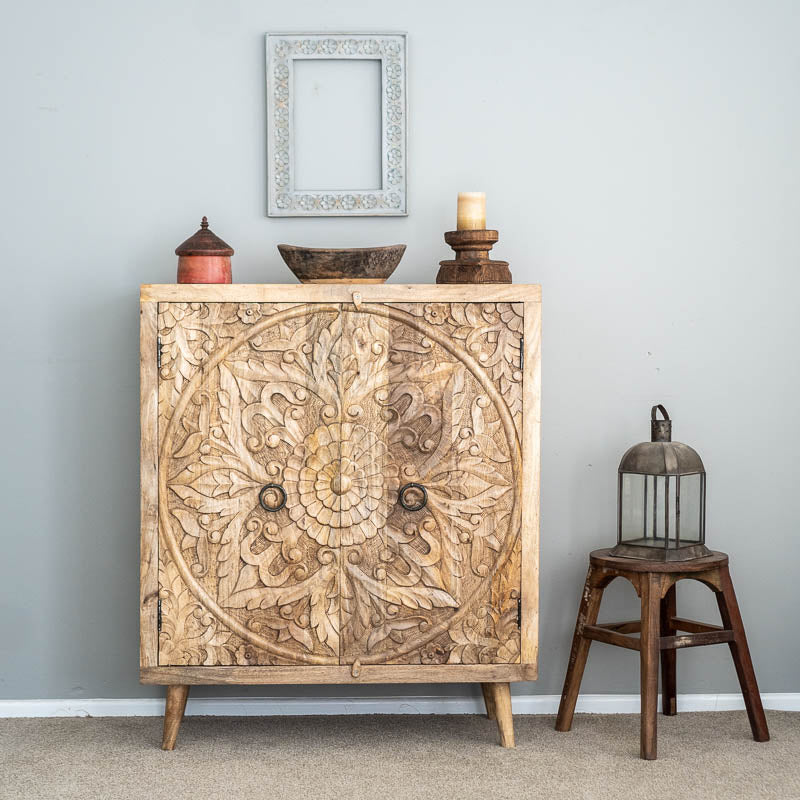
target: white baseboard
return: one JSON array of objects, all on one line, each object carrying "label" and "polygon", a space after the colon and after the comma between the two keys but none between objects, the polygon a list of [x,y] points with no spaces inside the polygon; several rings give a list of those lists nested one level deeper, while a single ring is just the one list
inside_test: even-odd
[{"label": "white baseboard", "polygon": [[[476,714],[485,711],[480,697],[458,697],[424,696],[365,698],[288,697],[284,698],[247,697],[195,698],[190,696],[186,711],[187,715],[236,716],[381,714]],[[159,716],[163,714],[164,700],[156,698],[106,699],[97,698],[80,700],[66,699],[0,700],[0,717],[56,717]],[[578,698],[577,713],[619,714],[639,712],[639,694],[584,694]],[[723,711],[744,709],[744,704],[741,694],[686,694],[678,696],[678,711]],[[556,714],[560,695],[513,695],[512,705],[514,714]],[[773,710],[800,711],[800,693],[762,693],[764,708]]]}]

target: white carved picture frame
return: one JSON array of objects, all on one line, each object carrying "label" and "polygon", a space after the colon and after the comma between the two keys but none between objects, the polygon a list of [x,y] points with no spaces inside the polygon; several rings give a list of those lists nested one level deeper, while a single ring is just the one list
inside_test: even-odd
[{"label": "white carved picture frame", "polygon": [[[407,51],[405,33],[386,34],[266,34],[268,216],[407,216],[407,98],[406,75]],[[380,61],[381,78],[381,189],[295,190],[293,119],[293,62],[299,59],[370,59]]]}]

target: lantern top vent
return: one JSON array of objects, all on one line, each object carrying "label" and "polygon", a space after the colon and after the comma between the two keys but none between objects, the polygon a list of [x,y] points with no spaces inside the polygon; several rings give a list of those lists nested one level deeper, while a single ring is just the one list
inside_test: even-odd
[{"label": "lantern top vent", "polygon": [[[652,475],[685,475],[705,473],[704,465],[698,453],[691,447],[685,444],[672,441],[672,421],[663,405],[654,405],[651,411],[651,442],[643,442],[633,446],[623,455],[619,467],[619,472]],[[663,419],[657,419],[657,411],[661,412]]]}]

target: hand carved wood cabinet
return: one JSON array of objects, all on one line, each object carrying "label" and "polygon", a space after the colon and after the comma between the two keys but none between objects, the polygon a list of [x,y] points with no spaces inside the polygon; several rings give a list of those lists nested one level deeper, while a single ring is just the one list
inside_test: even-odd
[{"label": "hand carved wood cabinet", "polygon": [[540,291],[537,285],[177,285],[141,287],[141,601],[140,662],[142,683],[168,685],[163,747],[173,749],[190,684],[481,682],[489,716],[497,719],[503,745],[513,746],[509,682],[537,678],[539,446],[540,432]]}]

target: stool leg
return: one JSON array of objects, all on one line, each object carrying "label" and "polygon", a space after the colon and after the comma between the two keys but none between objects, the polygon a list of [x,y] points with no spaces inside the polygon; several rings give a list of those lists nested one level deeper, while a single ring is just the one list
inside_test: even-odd
[{"label": "stool leg", "polygon": [[723,626],[733,631],[734,639],[729,645],[743,696],[754,740],[760,742],[769,741],[769,733],[743,624],[728,567],[720,567],[720,579],[722,591],[716,594]]},{"label": "stool leg", "polygon": [[604,589],[593,584],[593,570],[590,566],[588,571],[577,618],[567,670],[555,727],[557,731],[564,732],[570,730],[591,640],[585,639],[582,634],[584,625],[592,625],[596,623]]},{"label": "stool leg", "polygon": [[661,583],[659,575],[655,573],[642,573],[641,580],[640,684],[641,700],[640,729],[641,734],[640,757],[647,760],[654,760],[657,756],[657,714],[658,670],[660,646],[660,598]]},{"label": "stool leg", "polygon": [[[662,711],[664,715],[677,715],[676,692],[676,649],[663,649],[661,653],[662,701]],[[675,635],[676,631],[673,627],[671,621],[676,615],[676,584],[672,584],[661,602],[660,611],[660,626],[661,636],[670,636]]]}]

